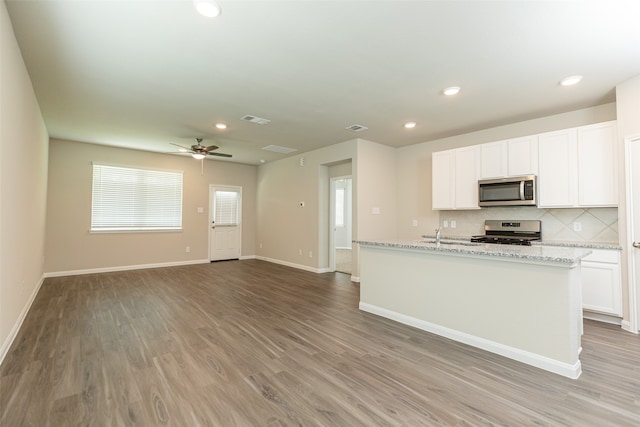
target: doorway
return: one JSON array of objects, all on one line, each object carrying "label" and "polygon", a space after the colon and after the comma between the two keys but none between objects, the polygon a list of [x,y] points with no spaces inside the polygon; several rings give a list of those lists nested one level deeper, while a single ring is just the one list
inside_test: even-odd
[{"label": "doorway", "polygon": [[331,266],[333,271],[349,274],[352,274],[352,178],[348,176],[331,178],[331,241]]},{"label": "doorway", "polygon": [[627,246],[628,250],[629,314],[629,329],[631,332],[638,333],[640,329],[640,294],[639,296],[640,288],[640,134],[626,139],[625,144],[627,162],[626,167],[627,174],[626,178],[627,196]]},{"label": "doorway", "polygon": [[209,240],[209,257],[210,261],[215,261],[235,259],[239,259],[241,254],[241,226],[242,188],[238,187],[210,185],[210,217]]}]

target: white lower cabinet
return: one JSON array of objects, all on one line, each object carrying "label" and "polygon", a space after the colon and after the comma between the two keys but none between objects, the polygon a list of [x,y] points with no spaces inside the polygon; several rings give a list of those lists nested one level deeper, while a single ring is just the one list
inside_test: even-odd
[{"label": "white lower cabinet", "polygon": [[620,266],[620,256],[619,251],[615,250],[599,249],[594,249],[592,253],[583,259],[581,265],[583,308],[585,310],[621,317],[622,313],[621,279]]}]

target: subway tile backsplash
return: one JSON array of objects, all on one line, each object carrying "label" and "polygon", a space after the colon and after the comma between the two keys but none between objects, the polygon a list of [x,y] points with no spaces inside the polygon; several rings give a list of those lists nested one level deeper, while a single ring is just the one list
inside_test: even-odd
[{"label": "subway tile backsplash", "polygon": [[[510,219],[542,220],[542,239],[548,241],[589,242],[598,243],[618,243],[618,208],[582,208],[560,209],[544,209],[532,207],[493,207],[478,210],[460,211],[440,211],[439,216],[441,227],[446,219],[451,226],[451,221],[456,221],[456,228],[443,228],[442,235],[451,236],[467,236],[484,234],[484,220],[489,219]],[[575,231],[575,226],[582,230]]]}]

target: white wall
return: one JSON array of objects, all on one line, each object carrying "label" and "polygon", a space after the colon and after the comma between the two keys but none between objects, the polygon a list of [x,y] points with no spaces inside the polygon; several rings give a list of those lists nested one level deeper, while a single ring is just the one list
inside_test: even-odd
[{"label": "white wall", "polygon": [[[242,186],[242,256],[255,256],[256,166],[212,160],[204,160],[204,174],[201,174],[201,162],[189,157],[147,152],[78,142],[65,141],[52,139],[50,147],[45,272],[52,274],[74,273],[89,270],[103,270],[133,266],[196,262],[208,260],[209,224],[209,184]],[[92,161],[135,167],[183,171],[183,231],[177,232],[89,233],[91,208]],[[199,207],[203,207],[204,213],[196,212]],[[191,250],[190,254],[185,251],[187,245]]]},{"label": "white wall", "polygon": [[46,204],[48,136],[43,119],[8,16],[5,3],[1,1],[0,8],[0,225],[0,362],[3,359],[42,281],[45,232],[45,212]]},{"label": "white wall", "polygon": [[[324,271],[328,268],[329,256],[329,224],[330,176],[329,169],[331,165],[355,159],[357,140],[352,140],[262,165],[258,167],[257,202],[257,254],[260,258],[313,271]],[[304,202],[304,207],[300,207],[300,202]]]}]

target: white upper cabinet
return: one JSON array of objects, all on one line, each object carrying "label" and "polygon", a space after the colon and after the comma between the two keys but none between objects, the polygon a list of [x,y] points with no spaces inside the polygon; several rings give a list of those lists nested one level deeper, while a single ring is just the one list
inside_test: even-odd
[{"label": "white upper cabinet", "polygon": [[454,206],[454,194],[455,190],[454,183],[454,150],[449,150],[445,151],[437,152],[432,153],[432,209],[452,209]]},{"label": "white upper cabinet", "polygon": [[480,145],[480,178],[482,179],[501,178],[506,176],[507,172],[507,141],[500,141],[498,142],[486,143]]},{"label": "white upper cabinet", "polygon": [[457,209],[479,209],[478,202],[478,188],[477,184],[480,159],[479,158],[479,146],[475,146],[432,153],[432,209],[452,210]]},{"label": "white upper cabinet", "polygon": [[478,202],[478,185],[479,153],[479,146],[472,146],[455,150],[455,209],[479,209]]},{"label": "white upper cabinet", "polygon": [[482,144],[480,146],[480,179],[500,178],[509,176],[532,175],[537,175],[538,171],[538,157],[537,136],[535,135],[502,141]]},{"label": "white upper cabinet", "polygon": [[578,128],[578,143],[577,147],[578,163],[579,203],[582,206],[617,206],[618,201],[617,172],[616,123],[612,121]]},{"label": "white upper cabinet", "polygon": [[569,207],[577,205],[577,159],[576,155],[577,129],[572,128],[564,130],[542,134],[538,136],[539,158],[538,195],[539,207]]},{"label": "white upper cabinet", "polygon": [[616,129],[616,121],[603,123],[547,133],[539,135],[539,207],[549,208],[554,207],[586,207],[617,206],[618,202],[617,180]]},{"label": "white upper cabinet", "polygon": [[538,136],[534,135],[508,140],[507,143],[508,163],[507,170],[507,176],[538,175]]},{"label": "white upper cabinet", "polygon": [[538,175],[538,206],[543,208],[618,206],[616,127],[616,121],[602,123],[456,149],[433,153],[433,198],[432,203],[433,209],[478,209],[478,195],[477,180],[528,175]]}]

